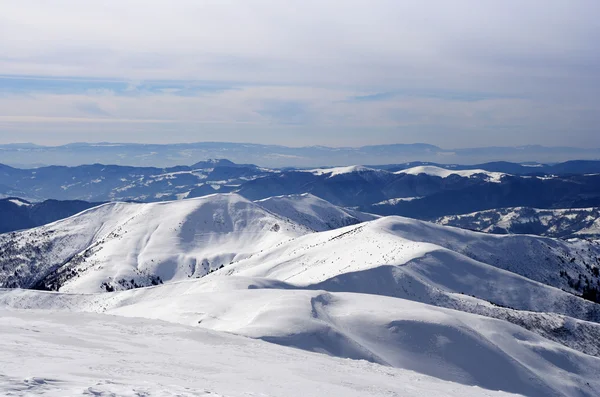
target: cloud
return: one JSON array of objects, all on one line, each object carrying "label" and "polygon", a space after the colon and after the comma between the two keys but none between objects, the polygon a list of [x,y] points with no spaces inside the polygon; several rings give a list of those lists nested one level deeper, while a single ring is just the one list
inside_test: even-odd
[{"label": "cloud", "polygon": [[86,101],[84,102],[76,103],[75,108],[86,114],[98,116],[110,116],[110,113],[109,113],[103,109],[95,102],[90,102]]},{"label": "cloud", "polygon": [[355,101],[361,102],[362,101],[378,101],[387,100],[392,98],[396,96],[397,94],[390,92],[383,92],[381,93],[369,94],[365,95],[361,95],[350,98],[350,100]]},{"label": "cloud", "polygon": [[261,108],[256,112],[264,116],[280,124],[305,124],[309,122],[311,118],[308,104],[297,101],[276,101],[270,100],[265,102]]},{"label": "cloud", "polygon": [[[362,139],[371,143],[417,139],[445,146],[449,143],[500,142],[499,129],[514,143],[536,143],[548,137],[558,143],[579,142],[598,145],[600,140],[591,133],[598,124],[597,105],[600,101],[600,55],[598,48],[597,0],[547,0],[542,3],[511,0],[488,2],[473,0],[403,2],[395,0],[289,0],[173,0],[106,0],[101,2],[22,0],[3,3],[0,18],[0,112],[11,131],[25,129],[26,120],[37,118],[81,118],[104,124],[112,120],[164,120],[190,129],[185,137],[193,136],[194,125],[230,124],[232,131],[244,124],[257,140],[265,141],[273,137],[259,128],[278,128],[280,143],[294,142],[299,126],[311,126],[303,136],[317,144],[336,142],[342,145]],[[202,136],[220,136],[224,130],[204,126]],[[164,129],[175,139],[178,131]],[[31,120],[26,130],[37,128]]]}]

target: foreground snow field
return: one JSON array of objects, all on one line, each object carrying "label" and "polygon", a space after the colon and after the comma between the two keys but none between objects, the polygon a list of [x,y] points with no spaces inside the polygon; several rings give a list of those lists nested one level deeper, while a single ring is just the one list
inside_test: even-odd
[{"label": "foreground snow field", "polygon": [[[507,322],[402,299],[367,294],[337,293],[315,290],[303,290],[284,283],[262,279],[210,276],[204,279],[120,292],[79,295],[20,290],[0,290],[0,307],[31,310],[42,318],[70,319],[64,312],[95,312],[130,317],[142,317],[238,334],[282,345],[343,358],[362,360],[408,370],[461,384],[534,396],[594,396],[600,388],[600,359],[575,351]],[[79,338],[68,330],[58,343],[69,338]],[[147,332],[144,327],[138,331],[139,337]]]},{"label": "foreground snow field", "polygon": [[23,396],[38,395],[62,397],[67,396],[206,396],[214,397],[271,396],[374,396],[508,396],[506,394],[444,381],[410,371],[383,366],[363,361],[336,358],[284,347],[253,339],[158,321],[93,314],[0,310],[0,349],[2,356],[0,363],[0,396]]}]

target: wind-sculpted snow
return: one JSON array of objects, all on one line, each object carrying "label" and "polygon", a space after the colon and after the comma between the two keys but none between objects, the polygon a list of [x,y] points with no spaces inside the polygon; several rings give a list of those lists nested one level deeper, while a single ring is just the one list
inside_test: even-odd
[{"label": "wind-sculpted snow", "polygon": [[41,395],[53,397],[77,396],[220,397],[280,397],[330,396],[367,397],[396,396],[417,397],[431,395],[454,397],[505,396],[510,394],[445,381],[411,371],[378,365],[363,361],[345,360],[283,347],[253,339],[165,322],[94,314],[14,311],[0,310],[0,348],[2,355],[0,362],[0,396],[24,396]]},{"label": "wind-sculpted snow", "polygon": [[101,312],[126,317],[144,317],[219,331],[234,333],[282,345],[344,358],[367,360],[379,364],[407,370],[460,384],[533,396],[575,395],[594,396],[600,389],[600,359],[580,353],[543,338],[518,326],[502,321],[401,299],[366,294],[340,293],[301,289],[284,283],[258,279],[210,276],[203,280],[195,280],[110,294],[81,295],[15,290],[7,290],[0,293],[1,306],[10,308]]}]

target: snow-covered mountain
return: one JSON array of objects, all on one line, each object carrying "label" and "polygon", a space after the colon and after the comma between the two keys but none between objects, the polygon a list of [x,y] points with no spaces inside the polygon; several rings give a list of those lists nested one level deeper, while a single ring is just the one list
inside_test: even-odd
[{"label": "snow-covered mountain", "polygon": [[491,172],[480,169],[471,169],[463,170],[449,169],[432,166],[418,166],[394,172],[397,174],[418,175],[422,174],[444,178],[454,175],[461,177],[470,178],[474,177],[483,179],[492,182],[500,183],[502,178],[508,174],[497,172]]},{"label": "snow-covered mountain", "polygon": [[201,277],[219,268],[292,238],[315,231],[329,230],[374,219],[376,216],[338,207],[311,195],[277,197],[253,203],[236,194],[216,194],[194,199],[156,203],[107,203],[60,221],[32,229],[0,235],[0,267],[0,286],[87,291],[127,289],[191,277]]},{"label": "snow-covered mountain", "polygon": [[[16,324],[0,325],[0,329],[7,337],[0,343],[11,355],[3,382],[13,385],[22,376],[11,343],[28,343],[44,352],[41,342],[86,319],[97,325],[101,339],[135,345],[155,344],[155,335],[187,334],[190,326],[200,330],[197,337],[243,347],[223,350],[225,359],[241,365],[263,345],[269,346],[266,354],[254,362],[269,367],[275,359],[288,371],[287,361],[301,359],[309,366],[313,356],[269,345],[276,344],[335,357],[366,360],[395,378],[390,384],[374,376],[369,389],[354,383],[344,391],[378,395],[422,395],[437,390],[424,379],[445,382],[447,395],[493,395],[497,391],[532,396],[596,396],[600,391],[600,304],[600,242],[576,239],[570,241],[527,235],[496,235],[482,233],[396,216],[378,218],[336,206],[309,194],[273,198],[252,202],[236,194],[217,194],[200,198],[158,203],[109,203],[42,227],[0,235],[0,287],[34,287],[61,291],[0,290],[0,310]],[[77,354],[90,356],[89,332],[71,327]],[[316,367],[330,361],[341,373],[347,364],[360,373],[370,373],[365,362],[339,361],[316,356]],[[408,370],[424,382],[409,391],[397,382],[407,379]],[[42,334],[16,338],[17,329],[38,324]],[[197,344],[175,340],[169,346],[196,352]],[[68,367],[69,382],[84,382],[72,367]],[[143,319],[122,319],[124,325],[116,328],[117,320],[98,313]],[[333,384],[336,376],[321,378],[309,371],[306,376]],[[222,331],[261,340],[241,342]],[[226,394],[227,387],[217,382],[210,392]],[[134,328],[151,330],[149,335],[137,332],[141,340],[134,341]],[[28,310],[35,310],[39,322],[33,324]],[[56,313],[58,325],[49,325],[51,313]],[[138,350],[130,346],[127,353],[130,358]],[[51,351],[66,362],[68,355]],[[115,359],[109,351],[101,357]],[[118,365],[132,365],[127,359]],[[165,363],[170,372],[174,364]]]},{"label": "snow-covered mountain", "polygon": [[200,277],[218,268],[289,239],[313,231],[282,217],[278,216],[234,193],[170,202],[138,204],[134,203],[108,203],[63,220],[37,228],[0,235],[1,266],[0,285],[10,287],[32,287],[93,292],[101,290],[127,289],[191,277]]},{"label": "snow-covered mountain", "polygon": [[600,238],[600,208],[546,209],[538,209],[526,207],[514,207],[512,208],[502,208],[459,215],[445,216],[437,219],[436,223],[491,233],[504,234],[514,233],[523,234],[532,234],[563,238],[576,237]]},{"label": "snow-covered mountain", "polygon": [[331,177],[348,174],[360,174],[364,176],[372,176],[373,178],[380,177],[385,177],[390,175],[388,171],[372,168],[367,167],[359,165],[352,165],[350,166],[340,167],[322,168],[303,170],[299,170],[303,172],[308,172],[314,175]]},{"label": "snow-covered mountain", "polygon": [[[547,337],[586,352],[600,353],[594,342],[580,335],[600,335],[600,328],[584,322],[600,322],[600,305],[578,297],[583,294],[589,299],[596,299],[599,286],[598,263],[600,256],[600,245],[586,241],[569,242],[525,236],[493,236],[456,229],[398,217],[388,217],[377,220],[328,232],[306,235],[220,270],[217,274],[237,275],[281,280],[305,288],[383,295],[412,300],[508,320]],[[583,320],[572,327],[576,332],[556,332],[566,324],[561,316]],[[546,317],[532,314],[531,312],[559,314]]]}]

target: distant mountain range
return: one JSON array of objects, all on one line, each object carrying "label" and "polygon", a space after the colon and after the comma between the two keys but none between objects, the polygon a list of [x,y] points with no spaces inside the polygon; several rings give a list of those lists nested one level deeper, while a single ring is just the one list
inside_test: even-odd
[{"label": "distant mountain range", "polygon": [[245,181],[269,174],[271,170],[263,169],[253,165],[235,164],[228,160],[221,159],[200,162],[189,166],[178,166],[166,168],[148,167],[134,167],[114,165],[93,164],[73,167],[59,166],[51,166],[32,169],[19,169],[0,164],[0,196],[15,196],[33,200],[42,200],[50,198],[64,200],[76,199],[90,201],[132,200],[143,201],[162,201],[179,199],[185,197],[196,197],[217,192],[229,192]]},{"label": "distant mountain range", "polygon": [[46,200],[42,202],[34,203],[18,198],[6,198],[0,200],[0,233],[16,230],[36,227],[61,219],[65,218],[98,205],[102,203],[89,202],[78,200],[68,200],[64,201],[52,200]]},{"label": "distant mountain range", "polygon": [[[544,209],[590,208],[600,206],[600,161],[573,161],[551,165],[538,164],[488,163],[473,165],[434,165],[424,162],[370,167],[356,166],[308,169],[269,169],[250,164],[236,164],[228,160],[221,159],[200,162],[192,165],[163,168],[93,164],[74,167],[58,166],[23,169],[0,165],[0,197],[20,197],[21,206],[10,200],[4,200],[4,205],[11,208],[1,222],[0,230],[7,231],[40,225],[37,219],[54,220],[67,216],[100,202],[115,201],[157,202],[205,196],[209,194],[236,192],[253,201],[278,196],[310,194],[338,206],[380,215],[399,215],[428,220],[440,217],[508,207],[530,207]],[[49,199],[70,201],[59,210],[54,208],[60,204],[29,205]]]},{"label": "distant mountain range", "polygon": [[96,163],[137,166],[171,167],[180,164],[188,164],[196,159],[227,158],[238,163],[252,163],[268,167],[311,167],[328,165],[377,164],[394,164],[415,161],[429,161],[439,163],[450,163],[473,164],[489,161],[509,161],[514,162],[535,161],[545,163],[553,163],[576,159],[600,159],[600,148],[548,147],[536,145],[512,147],[491,147],[448,149],[424,143],[375,145],[358,147],[329,147],[323,146],[293,147],[244,143],[218,142],[207,142],[172,144],[146,144],[112,143],[75,143],[59,146],[43,146],[31,144],[10,144],[0,145],[0,163],[23,167],[28,167],[48,164],[73,165]]},{"label": "distant mountain range", "polygon": [[587,174],[600,173],[600,161],[590,160],[571,160],[565,162],[554,164],[544,164],[536,162],[520,163],[515,163],[504,161],[490,162],[479,164],[470,165],[464,164],[444,164],[418,161],[399,164],[377,165],[368,167],[386,170],[394,172],[409,168],[421,166],[433,166],[450,170],[469,170],[480,169],[491,172],[498,172],[517,175],[557,175],[580,174]]}]

